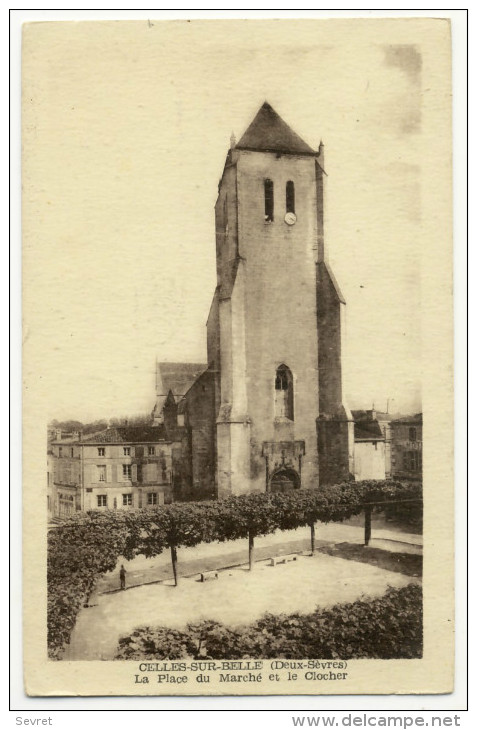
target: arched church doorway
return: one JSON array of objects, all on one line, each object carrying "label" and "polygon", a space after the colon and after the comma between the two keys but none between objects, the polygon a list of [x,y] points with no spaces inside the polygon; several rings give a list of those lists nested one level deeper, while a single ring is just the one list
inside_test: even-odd
[{"label": "arched church doorway", "polygon": [[300,477],[297,472],[289,468],[283,468],[276,471],[273,475],[270,482],[270,492],[284,492],[300,488]]}]

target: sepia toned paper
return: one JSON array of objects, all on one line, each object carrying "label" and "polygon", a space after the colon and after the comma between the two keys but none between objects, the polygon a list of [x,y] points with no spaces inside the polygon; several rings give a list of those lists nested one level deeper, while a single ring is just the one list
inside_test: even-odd
[{"label": "sepia toned paper", "polygon": [[[26,693],[33,696],[260,694],[427,694],[452,692],[454,679],[453,502],[451,25],[440,18],[395,19],[63,22],[25,24],[22,51],[24,391],[24,656]],[[337,683],[288,676],[290,667],[273,668],[271,660],[260,661],[261,682],[231,684],[219,680],[224,671],[210,670],[207,685],[199,683],[191,670],[186,683],[157,682],[155,670],[147,684],[134,679],[145,674],[133,661],[54,661],[47,658],[46,599],[46,433],[49,420],[116,418],[150,412],[155,402],[155,361],[205,362],[206,321],[216,282],[214,205],[231,134],[239,140],[265,100],[316,150],[324,140],[327,176],[324,203],[324,238],[328,257],[348,305],[342,357],[344,390],[351,407],[386,409],[394,398],[401,413],[423,412],[424,531],[423,536],[424,657],[410,660],[348,660],[345,679]],[[284,268],[278,283],[286,295],[290,272]],[[160,606],[149,625],[161,625]]]}]

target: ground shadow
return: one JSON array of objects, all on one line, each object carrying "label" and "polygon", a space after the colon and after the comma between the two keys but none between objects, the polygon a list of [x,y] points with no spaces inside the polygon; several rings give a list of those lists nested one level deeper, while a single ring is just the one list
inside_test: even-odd
[{"label": "ground shadow", "polygon": [[334,545],[321,545],[316,551],[332,556],[354,561],[366,563],[382,569],[400,573],[407,576],[418,577],[422,577],[422,555],[396,552],[391,552],[378,548],[345,542]]}]

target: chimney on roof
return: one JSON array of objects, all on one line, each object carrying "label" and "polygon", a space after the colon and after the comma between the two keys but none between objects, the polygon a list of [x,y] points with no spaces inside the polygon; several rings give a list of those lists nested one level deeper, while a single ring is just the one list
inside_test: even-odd
[{"label": "chimney on roof", "polygon": [[232,132],[230,139],[230,149],[234,149],[236,145],[236,138],[233,131]]},{"label": "chimney on roof", "polygon": [[56,429],[55,434],[55,439],[59,441],[61,441],[62,437],[62,430],[60,429]]},{"label": "chimney on roof", "polygon": [[128,419],[126,419],[128,418],[124,419],[124,426],[128,426]]}]

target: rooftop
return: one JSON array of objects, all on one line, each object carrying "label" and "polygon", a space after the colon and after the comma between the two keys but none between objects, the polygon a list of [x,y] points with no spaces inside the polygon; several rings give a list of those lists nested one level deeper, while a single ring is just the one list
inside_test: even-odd
[{"label": "rooftop", "polygon": [[207,368],[207,364],[201,363],[157,362],[157,395],[166,397],[170,390],[177,401],[186,393],[195,381]]},{"label": "rooftop", "polygon": [[164,426],[161,424],[157,426],[129,426],[109,428],[102,432],[89,437],[84,438],[80,443],[85,444],[118,443],[139,443],[158,442],[168,440]]},{"label": "rooftop", "polygon": [[[356,422],[363,421],[368,421],[372,420],[373,409],[365,410],[361,409],[351,411],[354,419]],[[402,417],[400,413],[388,413],[380,411],[374,409],[375,420],[380,421],[388,421],[395,420]]]},{"label": "rooftop", "polygon": [[318,152],[312,148],[288,126],[268,103],[264,102],[254,119],[236,146],[236,149],[279,152],[292,154],[317,156]]},{"label": "rooftop", "polygon": [[418,413],[413,415],[401,417],[393,420],[391,424],[422,424],[423,419],[422,418],[422,413]]},{"label": "rooftop", "polygon": [[355,440],[371,440],[375,441],[384,439],[379,423],[376,421],[371,421],[367,422],[361,422],[355,423],[354,434]]}]

